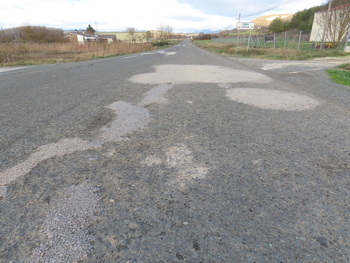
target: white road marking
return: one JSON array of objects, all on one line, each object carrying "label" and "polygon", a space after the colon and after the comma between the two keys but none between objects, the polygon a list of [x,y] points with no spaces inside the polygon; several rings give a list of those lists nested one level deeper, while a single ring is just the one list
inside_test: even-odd
[{"label": "white road marking", "polygon": [[142,53],[140,54],[141,56],[146,55],[154,55],[156,53]]},{"label": "white road marking", "polygon": [[172,55],[174,55],[178,52],[172,52],[158,51],[159,54],[161,54],[165,55],[165,57]]},{"label": "white road marking", "polygon": [[130,56],[124,57],[121,59],[126,59],[138,57],[137,55],[132,55]]},{"label": "white road marking", "polygon": [[5,72],[17,70],[25,68],[26,67],[2,67],[4,68],[0,68],[0,73]]}]

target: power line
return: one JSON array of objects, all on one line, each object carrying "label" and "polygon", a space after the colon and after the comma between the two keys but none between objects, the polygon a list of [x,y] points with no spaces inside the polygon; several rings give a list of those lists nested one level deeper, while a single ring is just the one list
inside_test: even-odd
[{"label": "power line", "polygon": [[287,4],[291,2],[295,1],[297,0],[287,0],[279,4],[277,4],[268,8],[268,9],[263,10],[256,13],[254,13],[249,15],[241,16],[244,17],[248,17],[258,15],[260,14],[274,9]]}]

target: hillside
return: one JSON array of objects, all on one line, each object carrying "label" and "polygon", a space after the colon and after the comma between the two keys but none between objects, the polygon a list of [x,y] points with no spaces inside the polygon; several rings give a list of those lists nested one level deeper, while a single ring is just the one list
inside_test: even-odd
[{"label": "hillside", "polygon": [[282,20],[286,22],[290,22],[292,20],[293,16],[293,14],[278,14],[274,15],[267,15],[259,17],[251,21],[255,23],[255,27],[268,27],[269,25],[272,21],[273,20],[278,17],[282,19]]}]

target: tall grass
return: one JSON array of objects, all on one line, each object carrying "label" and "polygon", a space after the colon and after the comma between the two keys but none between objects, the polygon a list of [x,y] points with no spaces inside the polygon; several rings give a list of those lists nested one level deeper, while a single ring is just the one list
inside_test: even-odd
[{"label": "tall grass", "polygon": [[148,43],[139,44],[119,43],[108,44],[94,43],[85,44],[83,45],[67,43],[52,43],[48,44],[36,43],[2,43],[0,46],[0,66],[7,66],[30,65],[48,63],[60,63],[87,60],[93,58],[106,57],[125,54],[128,54],[146,51],[155,49]]}]

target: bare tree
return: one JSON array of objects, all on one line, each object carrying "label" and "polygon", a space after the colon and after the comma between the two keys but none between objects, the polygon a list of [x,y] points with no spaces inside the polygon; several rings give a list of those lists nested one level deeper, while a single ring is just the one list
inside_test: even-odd
[{"label": "bare tree", "polygon": [[151,42],[151,40],[153,37],[153,35],[151,31],[148,31],[143,34],[144,38],[146,41],[147,42]]},{"label": "bare tree", "polygon": [[143,43],[145,39],[145,35],[143,34],[138,34],[140,35],[136,35],[137,42],[139,43]]},{"label": "bare tree", "polygon": [[171,39],[172,37],[173,29],[170,25],[162,23],[161,23],[158,29],[159,36],[158,38],[163,42],[164,42],[168,39]]},{"label": "bare tree", "polygon": [[136,29],[133,27],[127,27],[126,33],[127,32],[129,34],[129,38],[131,43],[135,43],[136,41]]},{"label": "bare tree", "polygon": [[329,14],[326,10],[320,12],[315,16],[316,22],[322,29],[325,33],[325,39],[333,44],[334,47],[338,47],[343,40],[347,33],[349,29],[350,17],[350,4],[348,0],[340,0],[336,1],[336,5],[333,5],[330,0],[329,4],[332,4],[332,8],[329,10]]}]

